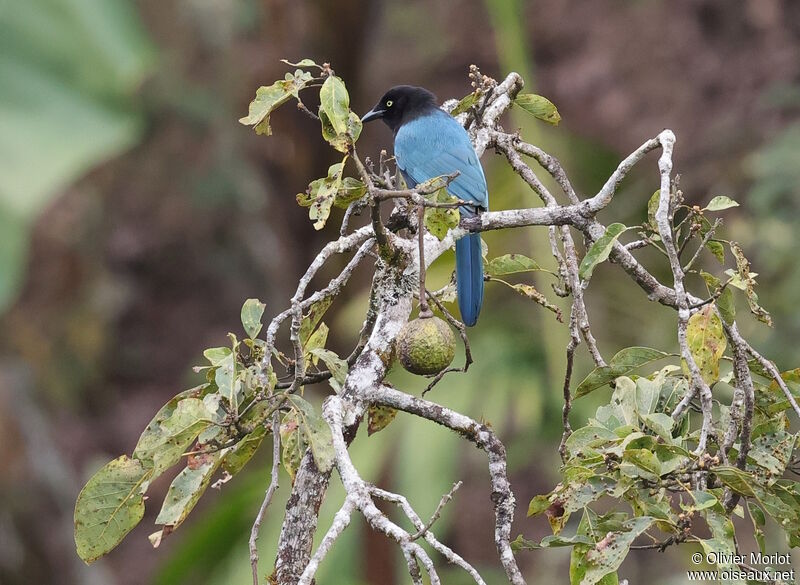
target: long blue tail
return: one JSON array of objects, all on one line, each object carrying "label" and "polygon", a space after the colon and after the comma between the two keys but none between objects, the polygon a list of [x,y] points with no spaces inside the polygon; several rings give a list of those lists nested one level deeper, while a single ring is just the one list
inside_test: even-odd
[{"label": "long blue tail", "polygon": [[458,303],[463,323],[468,326],[475,326],[481,309],[483,299],[484,281],[481,240],[480,234],[468,234],[456,242],[456,278]]}]

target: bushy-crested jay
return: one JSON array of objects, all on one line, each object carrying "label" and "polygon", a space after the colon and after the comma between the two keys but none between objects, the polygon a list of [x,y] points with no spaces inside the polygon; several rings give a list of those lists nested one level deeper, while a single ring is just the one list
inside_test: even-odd
[{"label": "bushy-crested jay", "polygon": [[[449,184],[448,191],[461,200],[475,203],[475,207],[484,210],[488,209],[488,190],[483,170],[466,131],[452,116],[440,109],[433,94],[424,88],[411,86],[397,86],[390,89],[362,119],[363,123],[381,118],[394,133],[394,153],[397,165],[410,189],[432,178],[459,172],[458,176]],[[480,234],[468,234],[456,242],[456,274],[458,302],[463,322],[470,327],[477,322],[483,299],[483,266]],[[462,215],[474,215],[476,208],[463,206],[459,209]]]}]

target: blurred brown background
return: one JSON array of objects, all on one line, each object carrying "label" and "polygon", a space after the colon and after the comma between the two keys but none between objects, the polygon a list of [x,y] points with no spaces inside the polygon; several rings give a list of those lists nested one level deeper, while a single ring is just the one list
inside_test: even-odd
[{"label": "blurred brown background", "polygon": [[[530,89],[556,102],[564,122],[555,130],[514,114],[505,122],[560,157],[581,192],[592,195],[624,155],[666,126],[677,133],[676,167],[690,203],[725,193],[743,205],[726,216],[725,234],[745,245],[759,275],[759,297],[777,320],[773,331],[746,320],[744,331],[783,367],[798,366],[800,272],[795,250],[800,214],[800,3],[793,0],[494,0],[384,1],[258,0],[0,0],[0,517],[0,584],[120,584],[247,583],[246,537],[266,483],[269,454],[263,453],[220,493],[210,490],[187,523],[154,551],[146,538],[168,480],[155,483],[144,522],[107,558],[87,569],[75,555],[71,535],[73,501],[86,478],[105,461],[130,450],[157,407],[194,380],[190,366],[201,361],[202,348],[223,344],[226,331],[239,331],[239,308],[247,296],[266,300],[268,316],[283,309],[293,284],[321,245],[339,229],[336,220],[317,233],[293,199],[336,158],[320,138],[317,124],[289,106],[273,116],[273,137],[261,137],[237,123],[258,87],[284,75],[281,58],[329,61],[348,85],[354,110],[366,111],[386,88],[399,82],[425,85],[444,99],[468,94],[467,67],[473,62],[498,79],[513,68],[524,75]],[[560,396],[565,327],[505,290],[489,289],[481,324],[471,333],[477,362],[469,374],[438,386],[436,399],[492,422],[507,443],[519,506],[515,532],[541,538],[548,529],[544,520],[525,520],[527,501],[557,482]],[[360,435],[352,449],[365,477],[407,493],[422,515],[428,515],[453,481],[466,480],[439,528],[466,558],[492,574],[495,567],[487,480],[479,453],[461,449],[455,436],[402,417],[370,440]],[[675,346],[671,312],[653,306],[611,265],[598,270],[588,294],[595,333],[608,356],[627,345]],[[323,567],[318,583],[405,583],[396,550],[355,523]],[[652,156],[631,177],[603,219],[637,223],[658,183]],[[620,576],[682,584],[688,551],[632,553]],[[364,270],[330,319],[332,347],[346,353],[362,320],[368,276]],[[485,155],[493,208],[538,204],[494,156]],[[541,231],[487,235],[491,253],[522,252],[551,263]],[[567,550],[520,553],[523,565],[540,582],[566,582]],[[272,561],[283,501],[274,502],[260,542],[265,573]],[[369,126],[358,145],[373,156],[391,140],[386,129]],[[328,516],[341,497],[335,486],[322,513]],[[444,282],[452,268],[443,260],[433,276]],[[589,399],[575,411],[576,421],[594,410]],[[414,390],[421,382],[396,374],[396,382]],[[454,571],[445,581],[458,585],[464,577]]]}]

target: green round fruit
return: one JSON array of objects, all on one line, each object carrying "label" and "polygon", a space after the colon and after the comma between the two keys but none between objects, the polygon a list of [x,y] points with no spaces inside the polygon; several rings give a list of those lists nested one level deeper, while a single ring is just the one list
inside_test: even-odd
[{"label": "green round fruit", "polygon": [[399,333],[397,340],[398,356],[404,368],[411,373],[421,375],[429,375],[438,374],[450,365],[455,355],[456,341],[454,333],[447,323],[437,317],[417,318],[405,324]]}]

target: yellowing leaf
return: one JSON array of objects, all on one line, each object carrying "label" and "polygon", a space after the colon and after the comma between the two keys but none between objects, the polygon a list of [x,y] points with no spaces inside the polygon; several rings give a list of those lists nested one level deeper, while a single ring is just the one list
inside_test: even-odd
[{"label": "yellowing leaf", "polygon": [[691,353],[701,373],[703,380],[708,384],[714,383],[719,377],[719,362],[726,348],[726,340],[723,329],[723,325],[712,304],[708,304],[689,318],[687,329],[687,342]]},{"label": "yellowing leaf", "polygon": [[156,524],[168,526],[172,529],[176,528],[183,522],[207,488],[214,473],[228,450],[228,449],[214,453],[198,455],[195,459],[190,458],[189,464],[175,477],[168,490],[161,509],[155,521]]},{"label": "yellowing leaf", "polygon": [[257,337],[262,328],[261,320],[265,309],[265,304],[254,298],[246,299],[241,311],[241,321],[246,332],[251,339]]},{"label": "yellowing leaf", "polygon": [[397,416],[397,410],[393,408],[388,407],[371,405],[368,410],[368,435],[371,435],[384,429]]},{"label": "yellowing leaf", "polygon": [[705,208],[706,211],[719,211],[727,209],[733,207],[739,206],[739,203],[732,199],[726,196],[715,196],[709,203]]},{"label": "yellowing leaf", "polygon": [[[737,273],[740,282],[737,287],[745,291],[746,296],[750,310],[756,317],[756,318],[769,326],[772,326],[772,319],[769,313],[762,307],[758,304],[758,296],[754,289],[756,282],[754,273],[750,272],[750,263],[739,244],[735,242],[730,242],[730,248],[735,258],[737,266]],[[735,286],[738,283],[730,283]]]},{"label": "yellowing leaf", "polygon": [[322,67],[312,60],[308,58],[305,58],[296,63],[291,62],[286,59],[281,59],[281,62],[294,67],[302,67],[300,68],[314,67],[322,69]]},{"label": "yellowing leaf", "polygon": [[541,267],[537,262],[530,258],[521,254],[513,254],[513,253],[494,258],[487,263],[486,268],[486,272],[491,276],[499,276],[516,273],[535,271],[548,271]]}]

